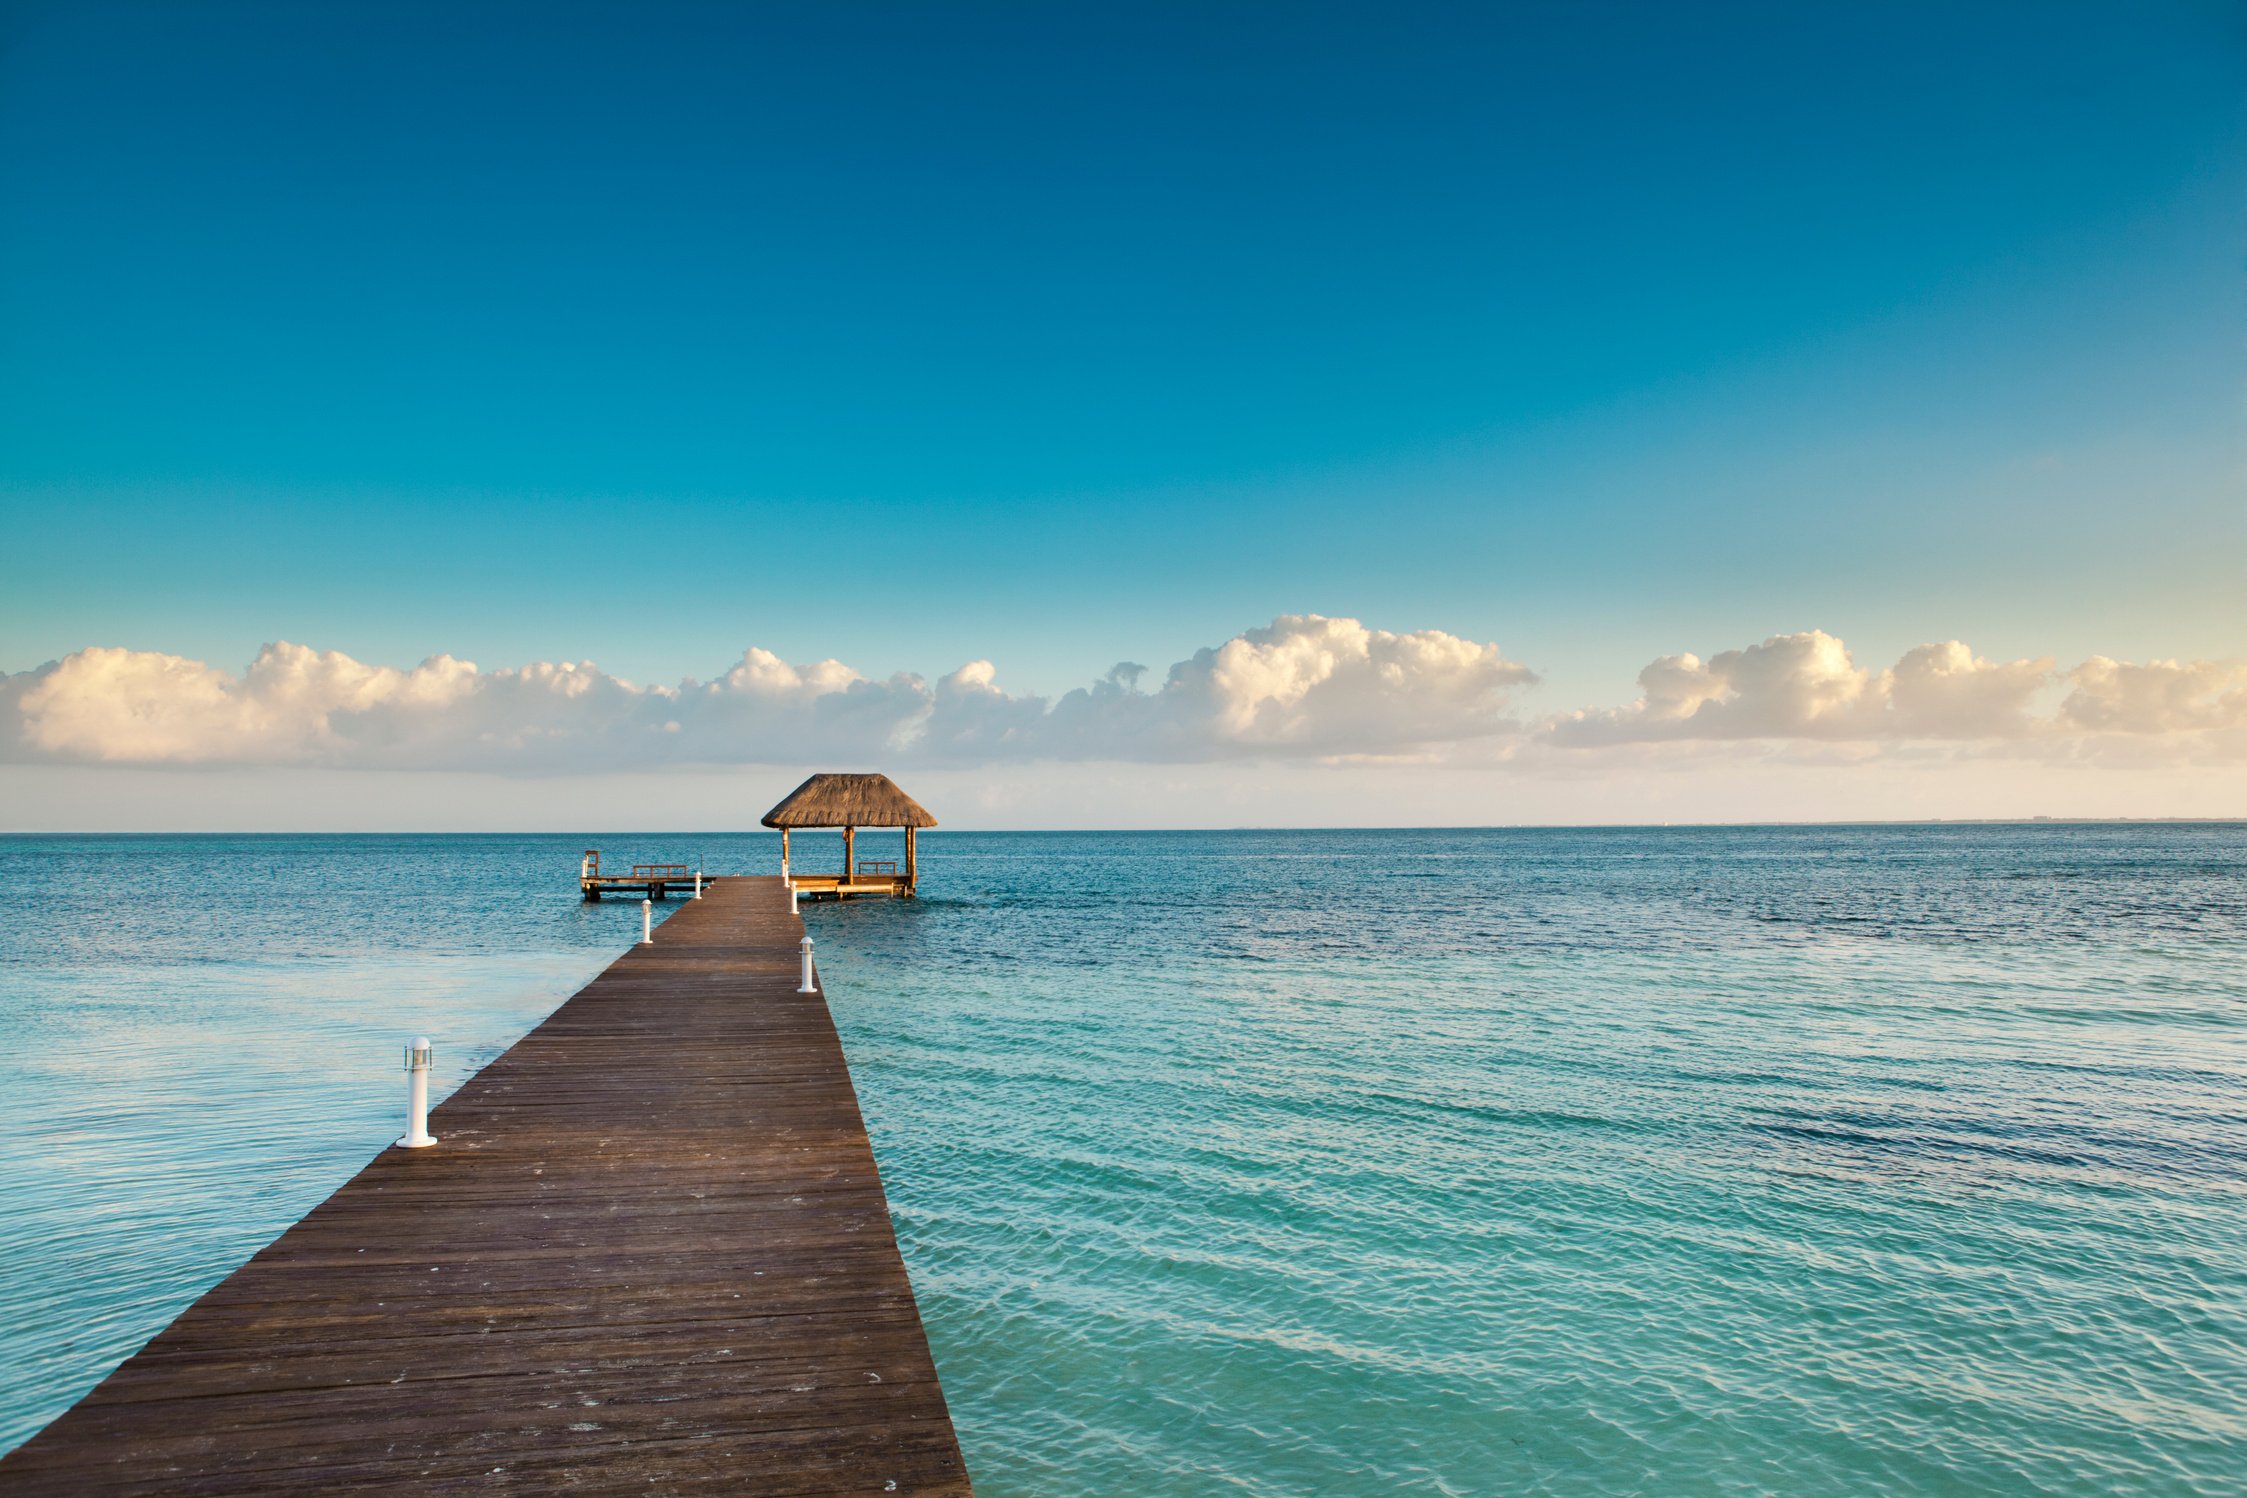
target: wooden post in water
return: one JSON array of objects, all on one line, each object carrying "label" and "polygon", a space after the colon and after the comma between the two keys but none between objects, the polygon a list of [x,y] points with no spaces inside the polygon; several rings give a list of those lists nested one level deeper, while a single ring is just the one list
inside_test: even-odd
[{"label": "wooden post in water", "polygon": [[853,877],[855,867],[854,850],[855,828],[846,826],[843,830],[844,853],[842,874],[845,883],[850,882]]},{"label": "wooden post in water", "polygon": [[917,889],[916,828],[908,825],[905,830],[905,851],[904,868],[907,893],[912,893]]}]

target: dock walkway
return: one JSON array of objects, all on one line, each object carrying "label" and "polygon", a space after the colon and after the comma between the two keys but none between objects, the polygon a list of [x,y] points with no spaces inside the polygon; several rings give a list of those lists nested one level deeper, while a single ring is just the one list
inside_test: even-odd
[{"label": "dock walkway", "polygon": [[0,1463],[0,1494],[246,1493],[331,1491],[966,1495],[970,1491],[825,995],[797,995],[799,923],[777,878],[718,878],[522,1040],[430,1114],[437,1148],[386,1150],[313,1212],[198,1301],[79,1403]]}]

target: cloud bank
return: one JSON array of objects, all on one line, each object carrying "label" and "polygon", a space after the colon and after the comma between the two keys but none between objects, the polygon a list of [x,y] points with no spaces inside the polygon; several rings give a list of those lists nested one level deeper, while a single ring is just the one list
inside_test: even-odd
[{"label": "cloud bank", "polygon": [[1961,642],[1923,645],[1908,652],[1895,666],[1875,673],[1858,667],[1842,641],[1821,631],[1779,636],[1704,660],[1693,654],[1664,656],[1640,672],[1641,698],[1623,709],[1577,712],[1554,722],[1551,736],[1562,744],[1589,745],[1671,739],[1748,739],[2015,738],[2033,731],[2030,702],[2052,677],[2052,658],[1997,663],[1982,659]]},{"label": "cloud bank", "polygon": [[[1859,667],[1842,641],[1819,630],[1778,636],[1704,660],[1692,653],[1659,657],[1639,673],[1641,696],[1623,708],[1575,711],[1546,721],[1542,736],[1557,746],[1580,748],[1669,741],[1883,742],[2030,744],[2095,751],[2104,739],[2162,737],[2192,741],[2178,746],[2237,755],[2247,723],[2247,661],[2125,663],[2098,656],[2062,672],[2051,657],[1998,662],[1982,658],[1960,641],[1921,645],[1881,671]],[[2052,711],[2039,713],[2037,703],[2062,692]]]},{"label": "cloud bank", "polygon": [[0,760],[155,767],[206,765],[541,772],[628,770],[667,765],[978,765],[1097,761],[1154,764],[1426,758],[1471,763],[1589,762],[1650,746],[1749,744],[1811,758],[1838,745],[2024,753],[2141,764],[2176,757],[2247,762],[2247,662],[2090,659],[2063,671],[2051,657],[1989,661],[1958,641],[1918,646],[1884,669],[1860,668],[1842,641],[1820,631],[1781,635],[1711,656],[1666,654],[1642,669],[1635,702],[1522,719],[1515,698],[1538,677],[1492,645],[1433,630],[1394,634],[1345,618],[1290,614],[1175,662],[1150,690],[1145,668],[1125,662],[1091,684],[1053,699],[1005,690],[991,661],[975,660],[932,682],[909,672],[873,679],[833,659],[794,665],[755,647],[715,680],[641,686],[579,661],[487,670],[445,654],[404,670],[285,642],[268,645],[241,674],[164,653],[97,646],[0,681]]},{"label": "cloud bank", "polygon": [[833,659],[797,666],[755,647],[718,679],[643,687],[578,661],[485,671],[445,654],[405,671],[285,642],[268,645],[241,675],[173,655],[92,647],[38,670],[0,679],[0,725],[7,759],[136,765],[308,765],[357,768],[567,770],[646,767],[653,764],[954,763],[1087,759],[1166,762],[1388,754],[1512,733],[1509,693],[1536,678],[1498,649],[1434,630],[1396,635],[1347,619],[1287,615],[1174,664],[1156,689],[1142,689],[1145,668],[1129,663],[1056,700],[1004,690],[990,661],[972,661],[932,684],[909,672],[874,680]]}]

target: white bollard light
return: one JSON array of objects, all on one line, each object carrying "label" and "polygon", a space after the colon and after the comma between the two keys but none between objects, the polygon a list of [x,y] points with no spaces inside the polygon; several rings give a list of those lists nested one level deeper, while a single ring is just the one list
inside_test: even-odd
[{"label": "white bollard light", "polygon": [[652,900],[644,898],[642,903],[643,907],[643,935],[639,944],[643,946],[652,945]]},{"label": "white bollard light", "polygon": [[702,875],[699,867],[696,872],[693,898],[698,900],[702,898]]},{"label": "white bollard light", "polygon": [[405,1047],[404,1061],[409,1080],[406,1134],[395,1142],[399,1148],[422,1148],[434,1145],[437,1141],[427,1130],[429,1076],[433,1058],[433,1046],[427,1037],[417,1037]]},{"label": "white bollard light", "polygon": [[797,894],[793,884],[789,882],[788,886],[789,904],[789,911],[792,916],[798,915]]},{"label": "white bollard light", "polygon": [[797,993],[808,994],[818,992],[814,981],[813,940],[808,934],[800,941],[801,961],[801,982]]}]

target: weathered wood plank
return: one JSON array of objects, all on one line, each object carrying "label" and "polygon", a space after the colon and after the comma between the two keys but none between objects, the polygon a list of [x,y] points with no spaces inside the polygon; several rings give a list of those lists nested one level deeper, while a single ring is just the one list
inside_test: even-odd
[{"label": "weathered wood plank", "polygon": [[431,1114],[435,1149],[389,1151],[195,1304],[63,1417],[0,1462],[0,1494],[543,1491],[969,1494],[969,1484],[890,1223],[878,1175],[824,996],[795,994],[800,926],[777,879],[725,878],[669,916],[652,947],[635,948]]}]

